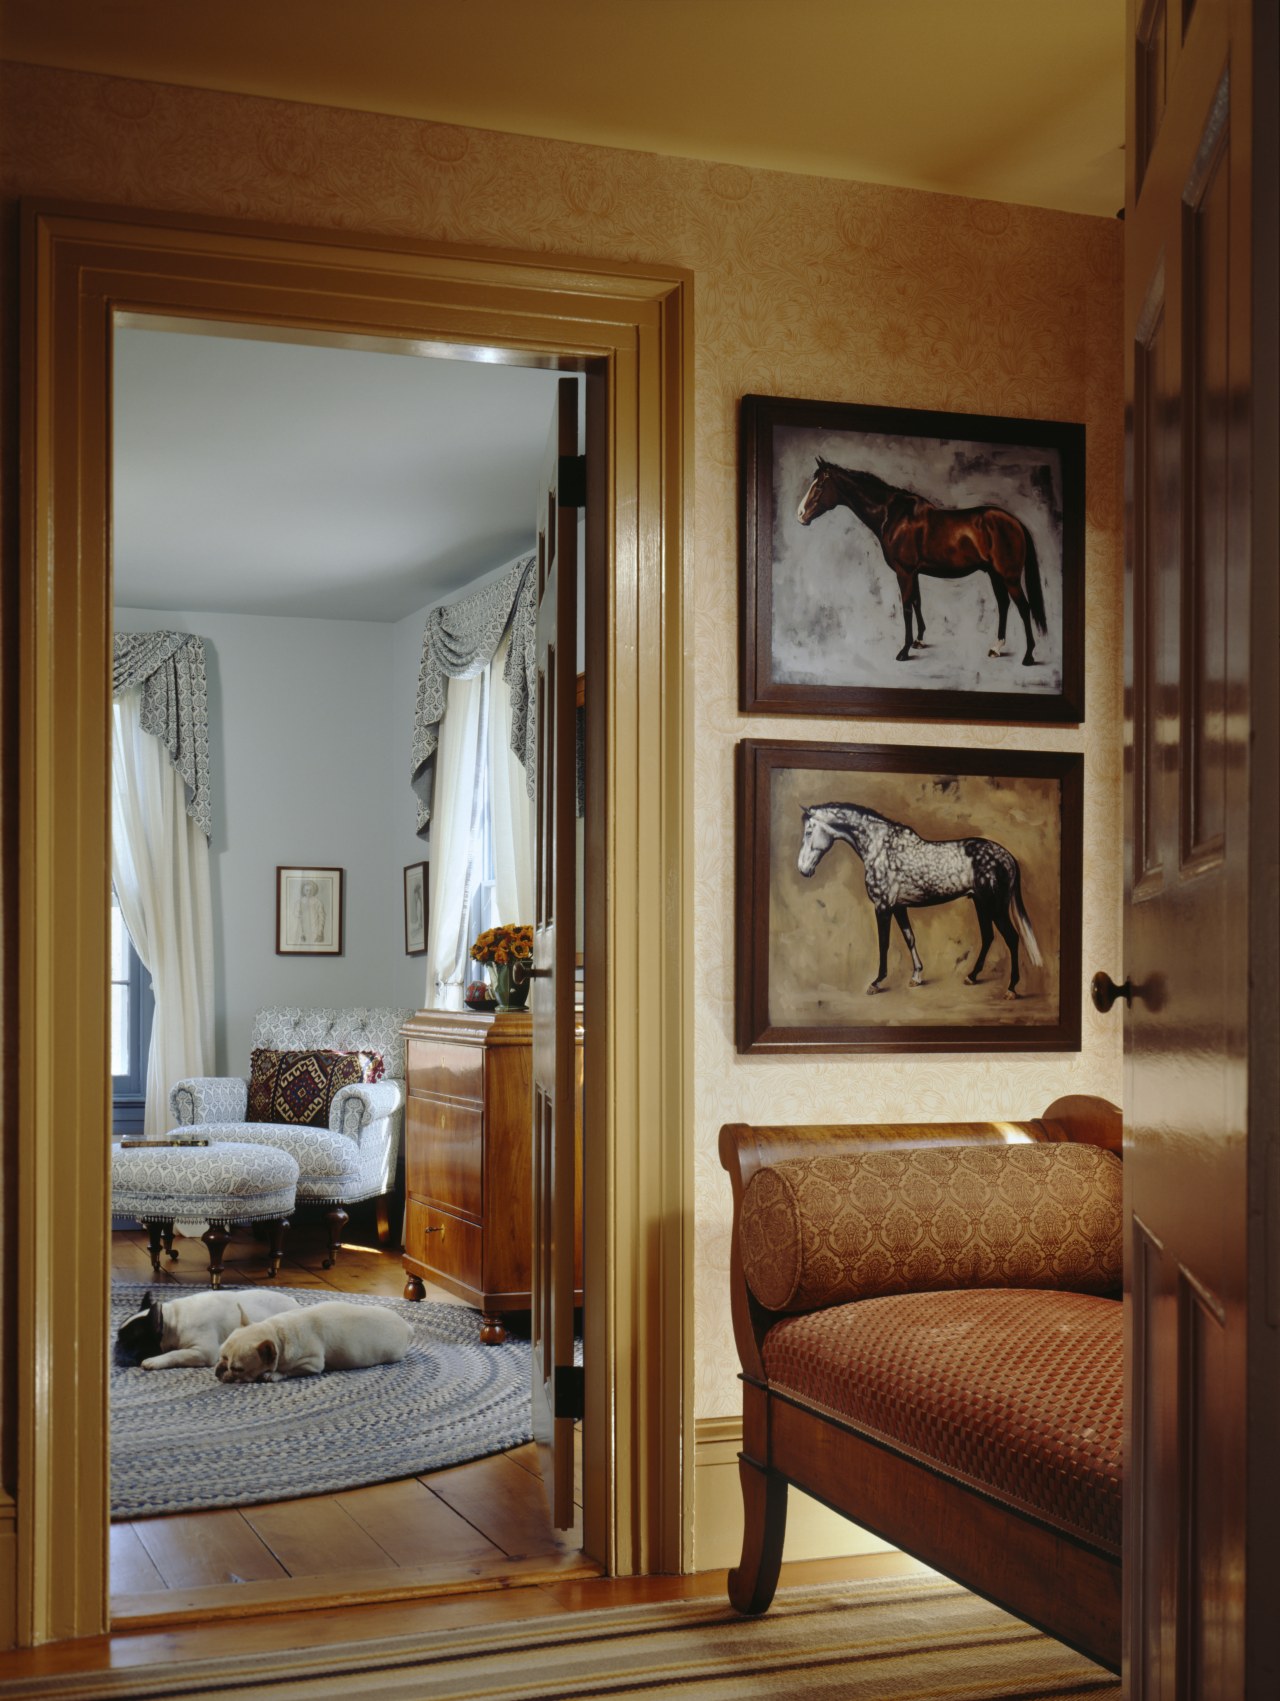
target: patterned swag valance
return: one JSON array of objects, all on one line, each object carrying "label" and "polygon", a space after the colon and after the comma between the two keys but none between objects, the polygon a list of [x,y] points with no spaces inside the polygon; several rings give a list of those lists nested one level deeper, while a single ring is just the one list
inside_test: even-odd
[{"label": "patterned swag valance", "polygon": [[211,835],[211,801],[206,667],[203,641],[199,636],[176,632],[116,633],[113,657],[113,698],[134,686],[142,685],[141,726],[160,740],[168,751],[170,762],[186,785],[188,814],[208,839]]},{"label": "patterned swag valance", "polygon": [[445,711],[448,678],[473,678],[489,664],[510,624],[511,644],[503,675],[510,694],[512,717],[511,748],[525,769],[527,793],[533,796],[535,723],[532,711],[536,656],[537,578],[532,554],[518,561],[503,577],[469,597],[430,611],[424,632],[417,698],[410,777],[418,800],[417,834],[426,837],[430,822],[430,806],[425,797],[428,766],[439,744],[439,726]]}]

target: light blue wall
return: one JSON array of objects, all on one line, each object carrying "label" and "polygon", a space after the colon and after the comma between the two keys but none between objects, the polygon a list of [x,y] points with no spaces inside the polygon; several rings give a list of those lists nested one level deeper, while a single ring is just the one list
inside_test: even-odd
[{"label": "light blue wall", "polygon": [[[204,637],[207,664],[214,822],[211,855],[215,972],[216,1071],[246,1073],[253,1012],[265,1004],[338,1005],[388,1004],[417,1009],[425,1003],[425,958],[404,951],[403,869],[430,856],[429,841],[415,836],[416,806],[408,779],[423,627],[432,603],[395,624],[116,608],[119,631],[180,630]],[[275,870],[281,864],[343,867],[345,872],[344,949],[340,958],[275,955]],[[466,596],[508,568],[509,562],[444,600]]]},{"label": "light blue wall", "polygon": [[[215,947],[216,1067],[219,1073],[246,1073],[251,1019],[258,1006],[276,1003],[304,1005],[422,1004],[420,961],[404,955],[401,869],[422,853],[399,855],[403,837],[415,848],[407,777],[412,701],[405,710],[398,627],[387,624],[168,611],[116,609],[119,630],[173,629],[197,633],[206,639],[214,819],[211,847],[212,900]],[[275,871],[278,864],[337,866],[345,869],[344,948],[340,958],[275,955]]]}]

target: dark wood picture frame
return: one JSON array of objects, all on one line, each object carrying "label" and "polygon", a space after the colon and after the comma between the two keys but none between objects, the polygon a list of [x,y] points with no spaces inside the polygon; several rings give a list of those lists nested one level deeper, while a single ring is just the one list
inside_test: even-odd
[{"label": "dark wood picture frame", "polygon": [[[343,949],[344,868],[290,865],[276,865],[276,955],[341,956]],[[308,884],[317,889],[307,891]]]},{"label": "dark wood picture frame", "polygon": [[[753,713],[1029,723],[1078,723],[1084,720],[1084,549],[1085,427],[1079,424],[747,395],[740,404],[740,709]],[[885,542],[840,499],[803,523],[798,508],[817,472],[819,459],[879,473],[892,491]],[[928,525],[929,548],[955,548],[965,560],[988,554],[1008,567],[1009,579],[978,566],[953,579],[922,572],[914,580],[928,635],[922,648],[904,634],[903,595]],[[1035,579],[1044,629],[1028,614],[1036,661],[1024,668],[1024,623],[1015,601],[1007,606],[1006,654],[994,656],[1000,596],[1024,597]],[[904,563],[904,577],[889,566],[888,548]],[[925,519],[912,498],[923,498],[934,519]]]},{"label": "dark wood picture frame", "polygon": [[[426,954],[429,904],[428,864],[426,860],[403,866],[404,926],[405,952],[409,957]],[[413,899],[416,892],[418,902],[416,912]]]},{"label": "dark wood picture frame", "polygon": [[[1064,1051],[1080,1049],[1083,822],[1083,756],[1071,753],[744,740],[737,747],[736,1045],[740,1053]],[[1039,939],[1033,953],[1017,921],[1020,979],[1017,999],[1007,997],[1013,959],[998,918],[986,963],[979,966],[980,924],[970,892],[907,901],[902,907],[924,964],[922,978],[914,982],[904,933],[890,912],[886,975],[876,994],[880,915],[866,888],[866,866],[848,843],[828,839],[832,859],[822,868],[826,816],[819,816],[819,849],[806,879],[800,868],[801,841],[810,836],[809,817],[791,812],[834,803],[868,804],[889,826],[900,822],[934,843],[950,842],[953,857],[979,859],[988,891],[1011,892],[1008,857],[1016,870],[1018,895]],[[940,894],[955,884],[959,861],[934,889]],[[999,910],[1007,925],[1016,916],[1007,896]],[[965,976],[982,967],[976,984]]]}]

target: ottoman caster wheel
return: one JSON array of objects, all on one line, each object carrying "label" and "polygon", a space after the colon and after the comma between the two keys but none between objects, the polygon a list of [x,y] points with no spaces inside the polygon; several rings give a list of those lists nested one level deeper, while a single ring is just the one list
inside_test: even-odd
[{"label": "ottoman caster wheel", "polygon": [[201,1237],[209,1249],[211,1287],[216,1290],[221,1287],[223,1271],[222,1254],[230,1238],[229,1224],[212,1220]]},{"label": "ottoman caster wheel", "polygon": [[331,1269],[336,1262],[343,1231],[349,1222],[349,1214],[340,1206],[332,1206],[326,1214],[329,1227],[329,1247],[328,1256],[322,1261],[322,1269]]},{"label": "ottoman caster wheel", "polygon": [[270,1252],[266,1274],[267,1278],[275,1278],[278,1274],[282,1263],[284,1236],[290,1225],[289,1218],[284,1218],[269,1224]]}]

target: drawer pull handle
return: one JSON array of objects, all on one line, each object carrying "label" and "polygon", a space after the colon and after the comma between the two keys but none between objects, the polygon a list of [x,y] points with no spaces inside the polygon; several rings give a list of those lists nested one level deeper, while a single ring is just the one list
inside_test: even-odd
[{"label": "drawer pull handle", "polygon": [[443,1225],[428,1225],[425,1232],[429,1234],[432,1233],[444,1233]]}]

